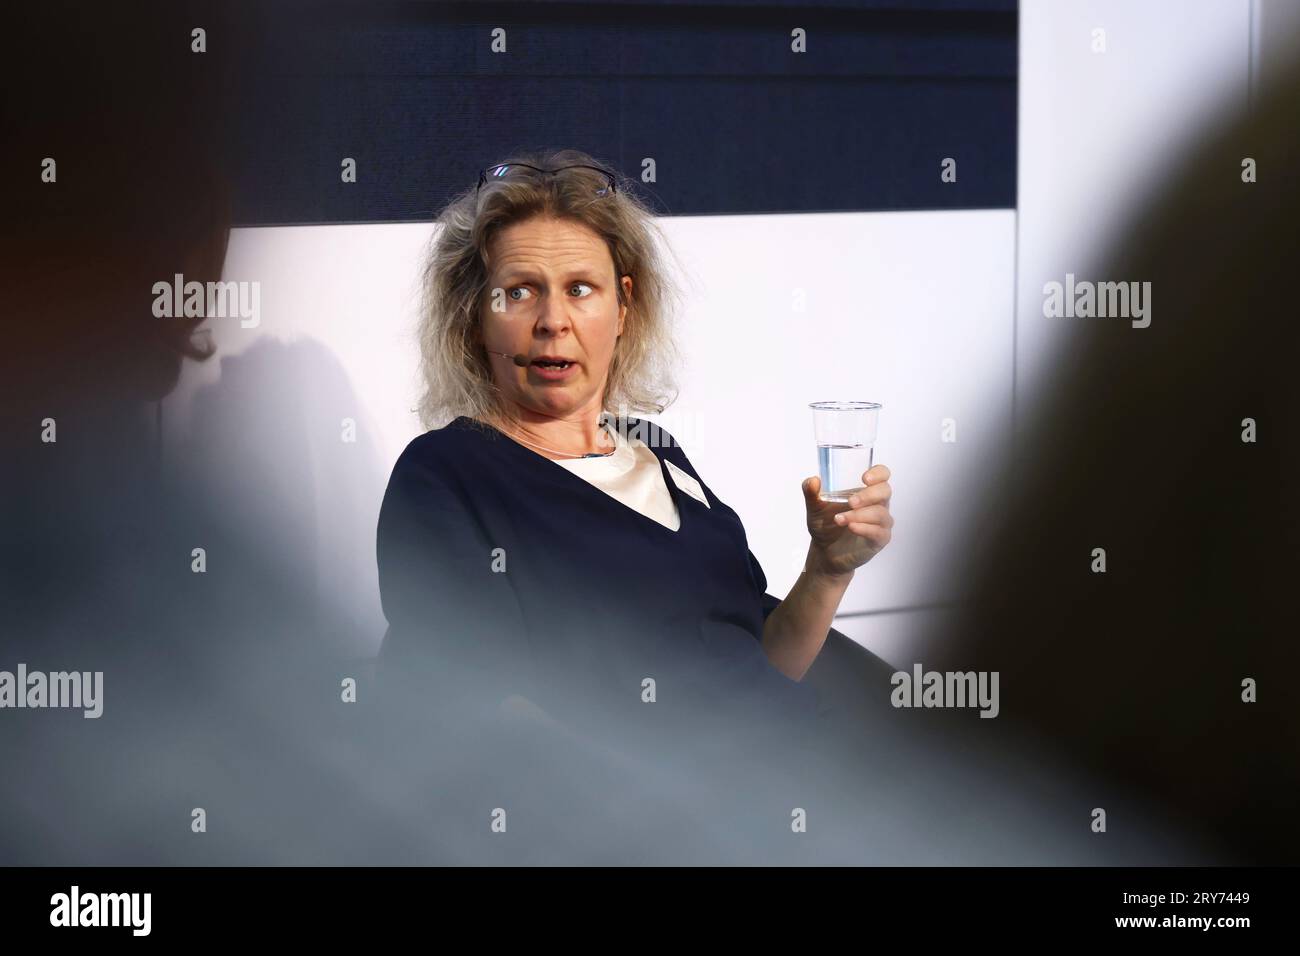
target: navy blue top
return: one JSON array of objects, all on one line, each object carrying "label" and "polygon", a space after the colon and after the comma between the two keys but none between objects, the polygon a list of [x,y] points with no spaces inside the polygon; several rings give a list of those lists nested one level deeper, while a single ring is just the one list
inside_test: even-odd
[{"label": "navy blue top", "polygon": [[[513,692],[528,698],[559,719],[616,742],[631,743],[639,734],[667,731],[674,739],[734,720],[749,725],[770,717],[785,728],[810,727],[820,709],[813,689],[788,678],[770,664],[760,644],[765,617],[778,604],[752,551],[739,516],[711,491],[671,436],[656,424],[628,418],[612,423],[652,446],[681,518],[676,532],[482,422],[463,416],[410,442],[396,463],[383,501],[377,535],[379,584],[388,627],[379,658],[380,687],[411,679],[430,707],[492,706]],[[669,461],[700,481],[708,506],[678,488],[664,462]],[[646,701],[645,679],[653,679],[654,703]]]}]

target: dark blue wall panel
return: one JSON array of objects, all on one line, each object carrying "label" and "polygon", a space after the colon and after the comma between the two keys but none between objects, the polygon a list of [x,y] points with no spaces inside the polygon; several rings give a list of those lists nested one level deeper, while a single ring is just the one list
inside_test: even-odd
[{"label": "dark blue wall panel", "polygon": [[[1015,3],[1007,0],[936,0],[753,4],[680,0],[567,3],[536,1],[507,3],[278,4],[255,11],[236,36],[211,38],[230,74],[227,166],[235,181],[236,222],[244,224],[428,220],[453,192],[476,181],[477,170],[520,147],[578,147],[639,179],[644,156],[656,159],[658,179],[640,190],[662,215],[1011,207],[1015,205],[1017,30]],[[358,183],[344,185],[339,176],[343,156],[358,160]],[[507,30],[508,53],[490,53],[490,31],[497,26]],[[940,182],[942,158],[958,160],[958,182]],[[806,29],[808,53],[790,52],[790,30]]]}]

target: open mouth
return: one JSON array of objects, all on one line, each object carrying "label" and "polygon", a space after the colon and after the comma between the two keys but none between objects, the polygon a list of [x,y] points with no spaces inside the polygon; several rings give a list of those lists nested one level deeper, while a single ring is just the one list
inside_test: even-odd
[{"label": "open mouth", "polygon": [[536,360],[531,365],[540,367],[560,370],[565,369],[574,363],[566,361]]}]

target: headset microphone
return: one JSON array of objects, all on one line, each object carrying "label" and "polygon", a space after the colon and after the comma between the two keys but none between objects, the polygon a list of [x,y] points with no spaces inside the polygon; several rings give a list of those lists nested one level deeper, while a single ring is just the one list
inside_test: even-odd
[{"label": "headset microphone", "polygon": [[527,356],[521,352],[515,354],[499,352],[492,350],[486,350],[491,354],[501,355],[508,358],[511,358],[514,364],[519,367],[524,368],[528,367],[530,363]]}]

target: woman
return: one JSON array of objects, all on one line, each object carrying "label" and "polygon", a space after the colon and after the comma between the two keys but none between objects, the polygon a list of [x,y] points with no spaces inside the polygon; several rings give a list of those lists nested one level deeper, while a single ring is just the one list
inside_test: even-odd
[{"label": "woman", "polygon": [[889,470],[878,464],[863,476],[864,489],[850,505],[820,501],[817,476],[802,483],[811,542],[804,572],[783,602],[765,595],[766,580],[737,514],[715,496],[668,433],[607,409],[661,412],[670,388],[673,348],[666,316],[670,288],[653,236],[652,216],[617,177],[580,152],[567,150],[492,166],[444,211],[428,262],[421,341],[426,389],[421,411],[426,424],[451,420],[411,442],[394,467],[378,525],[378,564],[384,609],[390,625],[380,656],[380,674],[390,687],[405,681],[418,695],[419,707],[440,707],[462,725],[472,714],[487,718],[502,702],[563,733],[614,753],[678,751],[684,738],[728,752],[741,730],[770,715],[780,727],[816,715],[816,696],[799,682],[817,655],[853,573],[887,545],[891,532]]}]

